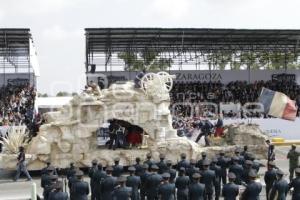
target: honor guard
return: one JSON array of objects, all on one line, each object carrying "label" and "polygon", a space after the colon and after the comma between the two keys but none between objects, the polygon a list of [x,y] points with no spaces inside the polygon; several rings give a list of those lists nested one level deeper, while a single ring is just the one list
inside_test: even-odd
[{"label": "honor guard", "polygon": [[188,186],[190,183],[190,179],[189,177],[185,175],[185,168],[183,167],[182,166],[179,170],[179,174],[177,178],[176,177],[175,185],[177,189],[177,200],[187,200],[188,198]]},{"label": "honor guard", "polygon": [[141,185],[141,181],[140,177],[135,175],[135,171],[136,171],[135,167],[132,166],[128,168],[128,170],[130,174],[127,178],[126,185],[126,186],[131,188],[132,189],[132,193],[131,198],[133,200],[139,200],[140,198],[139,189]]}]

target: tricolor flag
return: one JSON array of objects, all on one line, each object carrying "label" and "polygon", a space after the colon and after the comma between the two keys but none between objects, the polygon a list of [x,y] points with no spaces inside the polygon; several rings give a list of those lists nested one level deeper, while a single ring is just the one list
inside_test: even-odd
[{"label": "tricolor flag", "polygon": [[259,102],[263,104],[265,113],[271,116],[281,118],[288,120],[295,120],[297,112],[296,102],[292,100],[287,96],[284,94],[280,92],[274,91],[263,87],[259,98]]}]

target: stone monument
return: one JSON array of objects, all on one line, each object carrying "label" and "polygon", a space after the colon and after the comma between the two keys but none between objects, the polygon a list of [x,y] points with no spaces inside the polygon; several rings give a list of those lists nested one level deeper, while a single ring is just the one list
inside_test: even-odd
[{"label": "stone monument", "polygon": [[[177,131],[172,126],[172,117],[169,109],[170,101],[169,93],[172,87],[174,77],[165,72],[147,74],[141,79],[140,88],[136,88],[133,82],[125,82],[112,84],[108,89],[101,90],[95,86],[88,88],[81,94],[75,97],[59,111],[55,112],[50,112],[45,114],[46,123],[41,126],[38,135],[31,140],[26,149],[28,164],[28,168],[32,170],[38,170],[45,166],[49,159],[53,165],[60,168],[67,168],[70,162],[74,162],[77,167],[89,167],[92,159],[97,159],[104,165],[111,165],[115,157],[120,157],[121,164],[126,165],[133,164],[136,157],[145,158],[147,153],[151,152],[154,158],[157,159],[160,153],[164,153],[168,159],[172,160],[175,164],[179,159],[179,155],[183,152],[187,154],[188,159],[192,158],[197,159],[200,155],[202,151],[216,153],[221,150],[229,152],[238,145],[242,146],[246,144],[249,145],[249,149],[262,156],[266,148],[264,142],[266,138],[261,132],[257,133],[257,127],[254,134],[250,131],[246,131],[249,136],[245,139],[239,136],[247,129],[239,130],[235,130],[234,135],[229,139],[223,139],[224,143],[220,146],[204,147],[184,137],[177,136]],[[97,145],[96,130],[109,119],[118,119],[140,127],[144,130],[145,137],[143,143],[145,148],[139,149],[120,149],[112,150],[100,148]],[[16,161],[16,154],[0,154],[0,168],[14,169]],[[253,129],[249,126],[247,130]],[[231,129],[229,132],[234,133]]]}]

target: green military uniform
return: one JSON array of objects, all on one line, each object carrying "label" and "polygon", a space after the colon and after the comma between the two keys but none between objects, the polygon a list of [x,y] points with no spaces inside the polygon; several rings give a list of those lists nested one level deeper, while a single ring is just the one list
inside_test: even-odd
[{"label": "green military uniform", "polygon": [[287,157],[289,159],[289,163],[290,181],[292,180],[294,176],[294,172],[295,170],[299,165],[299,160],[300,152],[296,151],[296,146],[294,145],[292,145],[292,149],[288,152]]}]

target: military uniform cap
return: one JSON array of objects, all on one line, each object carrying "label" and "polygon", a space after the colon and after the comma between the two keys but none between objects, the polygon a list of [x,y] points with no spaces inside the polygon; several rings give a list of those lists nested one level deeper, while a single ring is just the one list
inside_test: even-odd
[{"label": "military uniform cap", "polygon": [[120,182],[126,182],[127,179],[126,176],[122,175],[123,176],[118,177],[117,181]]},{"label": "military uniform cap", "polygon": [[55,171],[55,168],[53,166],[49,166],[48,168],[47,166],[47,171]]},{"label": "military uniform cap", "polygon": [[256,170],[250,170],[248,174],[249,177],[256,178],[257,177],[257,173]]},{"label": "military uniform cap", "polygon": [[181,156],[182,157],[186,157],[186,154],[185,153],[181,153],[180,157]]},{"label": "military uniform cap", "polygon": [[253,161],[249,160],[246,160],[245,163],[247,165],[253,165]]},{"label": "military uniform cap", "polygon": [[194,173],[192,176],[192,178],[197,179],[198,179],[202,176],[198,173]]},{"label": "military uniform cap", "polygon": [[239,161],[239,158],[237,156],[233,156],[232,159],[234,161]]},{"label": "military uniform cap", "polygon": [[118,157],[113,160],[115,161],[120,161],[120,158]]},{"label": "military uniform cap", "polygon": [[83,171],[79,170],[77,170],[75,174],[75,176],[83,176],[84,175]]},{"label": "military uniform cap", "polygon": [[151,158],[152,157],[151,153],[147,153],[146,156],[147,158]]},{"label": "military uniform cap", "polygon": [[113,168],[110,166],[109,165],[106,169],[106,171],[113,171]]},{"label": "military uniform cap", "polygon": [[149,167],[149,165],[145,163],[145,164],[142,165],[143,170],[144,169],[148,169]]},{"label": "military uniform cap", "polygon": [[56,175],[50,175],[50,179],[53,180],[59,179],[58,178],[58,176]]},{"label": "military uniform cap", "polygon": [[222,149],[219,154],[222,155],[226,154],[225,153]]},{"label": "military uniform cap", "polygon": [[170,178],[170,174],[168,173],[163,173],[162,176],[164,178]]},{"label": "military uniform cap", "polygon": [[202,156],[206,156],[207,155],[206,152],[202,152],[201,154]]},{"label": "military uniform cap", "polygon": [[238,148],[236,148],[235,151],[235,153],[240,153],[240,149]]},{"label": "military uniform cap", "polygon": [[210,165],[210,160],[206,159],[205,159],[202,164],[204,165],[202,166],[206,166]]},{"label": "military uniform cap", "polygon": [[94,159],[93,161],[92,159],[92,164],[96,165],[98,162],[98,160]]},{"label": "military uniform cap", "polygon": [[236,175],[234,173],[230,172],[228,175],[228,178],[231,179],[236,179]]},{"label": "military uniform cap", "polygon": [[136,171],[136,168],[132,166],[131,165],[128,169],[128,171],[132,171],[130,172],[135,171]]},{"label": "military uniform cap", "polygon": [[154,163],[151,167],[151,169],[158,170],[160,168],[155,164]]},{"label": "military uniform cap", "polygon": [[295,169],[295,173],[298,174],[300,174],[300,168],[299,167]]},{"label": "military uniform cap", "polygon": [[181,172],[185,172],[186,171],[184,167],[180,167],[179,171]]},{"label": "military uniform cap", "polygon": [[168,165],[172,165],[172,161],[171,160],[167,160],[166,163]]},{"label": "military uniform cap", "polygon": [[165,155],[164,154],[160,154],[159,157],[159,158],[163,159],[161,158],[165,158]]},{"label": "military uniform cap", "polygon": [[297,146],[294,144],[290,145],[295,148]]},{"label": "military uniform cap", "polygon": [[278,169],[276,172],[277,175],[284,175],[284,172],[282,170]]}]

